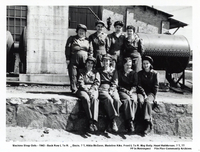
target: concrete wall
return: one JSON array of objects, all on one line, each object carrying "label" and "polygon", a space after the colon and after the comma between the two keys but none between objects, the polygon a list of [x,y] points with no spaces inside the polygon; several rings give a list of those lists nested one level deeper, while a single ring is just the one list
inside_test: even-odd
[{"label": "concrete wall", "polygon": [[41,73],[50,74],[63,74],[67,73],[67,66],[65,60],[65,46],[68,35],[68,6],[28,6],[27,21],[27,74],[43,74]]},{"label": "concrete wall", "polygon": [[[167,21],[163,22],[163,25],[161,21],[163,20],[167,20],[167,16],[163,14],[158,12],[156,15],[155,12],[149,9],[144,10],[143,7],[135,6],[136,7],[126,6],[103,6],[103,12],[102,19],[105,23],[108,17],[111,17],[112,25],[111,30],[115,30],[114,29],[113,25],[116,20],[121,20],[125,23],[126,27],[127,25],[131,25],[135,26],[138,32],[151,33],[160,33],[161,30],[163,34],[165,32],[169,29],[169,22]],[[124,30],[125,32],[125,27]],[[162,27],[162,31],[161,29]]]}]

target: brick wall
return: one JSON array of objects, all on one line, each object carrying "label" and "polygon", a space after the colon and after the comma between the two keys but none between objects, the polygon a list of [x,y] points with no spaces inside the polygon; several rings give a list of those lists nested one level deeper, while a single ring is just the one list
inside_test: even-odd
[{"label": "brick wall", "polygon": [[[153,10],[149,9],[144,10],[144,8],[142,7],[137,6],[133,7],[129,6],[103,6],[103,12],[102,19],[105,23],[108,17],[111,17],[112,25],[111,29],[113,32],[114,28],[113,25],[116,20],[121,20],[125,23],[126,27],[128,25],[132,25],[136,27],[139,32],[150,33],[161,33],[159,32],[162,31],[162,33],[166,32],[169,28],[169,22],[163,21],[163,25],[161,21],[163,20],[167,20],[167,16],[158,12],[156,15],[155,12]],[[162,26],[162,30],[161,30],[161,26]]]},{"label": "brick wall", "polygon": [[66,41],[68,36],[68,7],[64,6],[28,6],[27,23],[27,74],[39,74],[43,73],[50,74],[60,74],[67,73],[65,58],[65,53],[64,53]]}]

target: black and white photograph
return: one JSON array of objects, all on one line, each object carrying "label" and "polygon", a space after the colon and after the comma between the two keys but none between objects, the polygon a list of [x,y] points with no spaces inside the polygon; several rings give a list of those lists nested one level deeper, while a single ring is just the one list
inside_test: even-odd
[{"label": "black and white photograph", "polygon": [[195,66],[194,58],[199,60],[198,48],[193,34],[199,30],[194,27],[194,8],[194,4],[187,3],[183,5],[176,4],[167,5],[155,4],[134,4],[134,2],[122,5],[106,4],[97,5],[83,4],[65,4],[51,4],[40,5],[40,3],[34,5],[11,3],[5,5],[3,16],[5,23],[4,28],[4,46],[2,51],[5,59],[3,76],[5,80],[3,86],[5,94],[2,116],[5,116],[5,137],[4,141],[11,151],[41,150],[86,151],[123,151],[163,151],[167,150],[200,151],[200,147],[193,147],[197,142],[199,134],[195,126],[198,122],[197,101],[198,94],[194,95],[197,84],[195,73],[200,73]]}]

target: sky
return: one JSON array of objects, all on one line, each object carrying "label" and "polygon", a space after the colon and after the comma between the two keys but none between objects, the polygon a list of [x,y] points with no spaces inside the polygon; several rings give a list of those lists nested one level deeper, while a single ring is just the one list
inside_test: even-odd
[{"label": "sky", "polygon": [[[192,29],[193,25],[191,24],[193,24],[192,17],[192,6],[152,6],[155,8],[159,10],[163,11],[172,15],[174,16],[171,18],[178,20],[187,24],[188,24],[188,25],[182,28],[182,27],[174,34],[176,35],[182,35],[186,37],[189,42],[191,48],[192,50],[193,44],[193,37],[192,33],[193,33]],[[176,28],[169,31],[169,32],[173,34],[176,29]]]}]

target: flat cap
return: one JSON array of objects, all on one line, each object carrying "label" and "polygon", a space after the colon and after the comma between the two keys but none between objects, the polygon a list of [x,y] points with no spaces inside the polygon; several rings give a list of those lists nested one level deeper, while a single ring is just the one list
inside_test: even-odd
[{"label": "flat cap", "polygon": [[76,30],[77,33],[79,29],[82,29],[86,31],[84,32],[87,32],[87,28],[86,25],[82,24],[78,24]]},{"label": "flat cap", "polygon": [[98,24],[102,24],[105,28],[105,23],[101,20],[97,20],[95,24],[96,27]]},{"label": "flat cap", "polygon": [[124,26],[124,23],[121,21],[117,21],[114,23],[114,27],[118,25],[122,27]]}]

